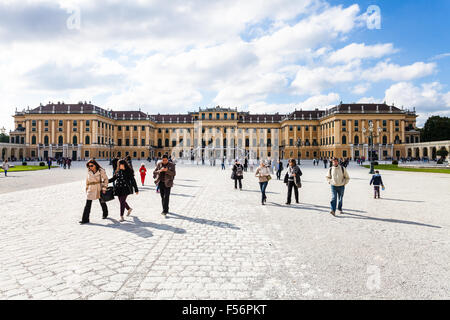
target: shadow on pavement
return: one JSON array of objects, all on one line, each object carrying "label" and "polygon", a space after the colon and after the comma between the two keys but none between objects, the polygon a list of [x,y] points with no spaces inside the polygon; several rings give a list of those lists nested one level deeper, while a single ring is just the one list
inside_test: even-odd
[{"label": "shadow on pavement", "polygon": [[227,228],[231,229],[240,230],[240,228],[232,224],[220,221],[216,221],[207,219],[199,218],[193,218],[170,212],[169,212],[166,217],[169,218],[185,220],[191,222],[209,225],[221,228]]},{"label": "shadow on pavement", "polygon": [[404,220],[392,219],[377,218],[373,217],[354,214],[348,213],[345,212],[347,210],[344,210],[344,214],[345,215],[335,216],[338,218],[346,218],[357,219],[370,220],[388,222],[406,224],[435,228],[441,228],[440,226],[436,226],[417,222]]},{"label": "shadow on pavement", "polygon": [[[325,212],[329,212],[330,211],[330,207],[328,206],[323,206],[311,204],[305,203],[300,203],[300,205],[306,205],[319,208],[323,208],[326,209]],[[367,211],[358,210],[354,209],[350,209],[344,208],[345,213],[346,212],[348,211],[352,212],[367,213]]]},{"label": "shadow on pavement", "polygon": [[398,199],[382,198],[378,199],[381,200],[396,201],[403,202],[407,202],[420,203],[424,203],[425,201],[408,200],[404,199]]},{"label": "shadow on pavement", "polygon": [[153,236],[152,232],[145,228],[152,228],[164,231],[169,231],[180,234],[186,233],[186,230],[181,228],[176,228],[166,224],[160,224],[149,222],[144,222],[137,217],[133,217],[133,222],[135,223],[130,223],[131,221],[126,221],[121,223],[113,218],[107,218],[114,223],[105,225],[101,224],[93,223],[85,224],[92,226],[97,226],[111,228],[133,233],[143,238],[148,238]]}]

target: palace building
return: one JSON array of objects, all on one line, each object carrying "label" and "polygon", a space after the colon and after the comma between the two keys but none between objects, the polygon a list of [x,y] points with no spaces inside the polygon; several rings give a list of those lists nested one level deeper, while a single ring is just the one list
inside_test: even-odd
[{"label": "palace building", "polygon": [[140,111],[116,111],[104,109],[87,102],[72,104],[59,103],[40,104],[37,108],[14,112],[15,129],[10,134],[11,143],[15,145],[6,156],[20,159],[25,158],[70,157],[76,160],[92,158],[108,159],[112,156],[124,157],[129,154],[132,158],[141,159],[160,157],[166,153],[178,159],[226,158],[230,159],[248,157],[252,159],[267,158],[292,158],[309,159],[321,157],[357,158],[362,157],[368,158],[371,151],[374,159],[383,159],[407,157],[405,143],[419,143],[420,136],[416,128],[416,111],[405,110],[385,104],[341,104],[325,110],[296,110],[288,114],[253,114],[233,108],[213,107],[181,114],[150,114]]}]

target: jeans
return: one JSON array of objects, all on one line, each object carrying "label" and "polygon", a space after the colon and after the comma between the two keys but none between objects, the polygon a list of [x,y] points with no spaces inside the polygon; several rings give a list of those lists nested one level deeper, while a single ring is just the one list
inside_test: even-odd
[{"label": "jeans", "polygon": [[268,184],[267,180],[266,182],[259,182],[260,186],[260,188],[262,195],[262,201],[263,201],[267,198],[265,192]]},{"label": "jeans", "polygon": [[170,187],[166,187],[165,183],[161,181],[160,183],[159,181],[160,194],[162,202],[163,211],[164,213],[168,213],[169,211],[169,201],[171,188]]},{"label": "jeans", "polygon": [[374,186],[374,195],[375,199],[376,197],[380,198],[380,186]]},{"label": "jeans", "polygon": [[281,175],[282,171],[281,170],[277,170],[277,171],[276,175],[278,180],[281,180]]},{"label": "jeans", "polygon": [[337,204],[338,210],[342,211],[343,199],[345,188],[345,186],[332,186],[334,185],[331,186],[332,198],[330,203],[331,205],[331,209],[334,213],[336,210],[336,202]]},{"label": "jeans", "polygon": [[243,179],[234,179],[235,181],[235,187],[237,190],[237,185],[239,181],[239,188],[242,189],[242,181],[241,180]]},{"label": "jeans", "polygon": [[127,202],[126,201],[128,195],[123,195],[125,196],[118,196],[118,197],[120,204],[120,216],[122,217],[124,214],[125,209],[129,210],[130,208]]},{"label": "jeans", "polygon": [[295,198],[297,203],[299,202],[299,195],[298,188],[295,184],[294,181],[288,181],[288,188],[287,203],[291,204],[292,193],[292,189],[294,189]]},{"label": "jeans", "polygon": [[[85,222],[89,222],[89,218],[92,204],[92,200],[86,200],[86,204],[83,212],[82,221]],[[108,215],[108,209],[106,203],[99,199],[100,204],[102,208],[103,213],[103,217],[106,218]]]},{"label": "jeans", "polygon": [[9,170],[4,170],[5,176],[6,178],[7,175],[7,171]]}]

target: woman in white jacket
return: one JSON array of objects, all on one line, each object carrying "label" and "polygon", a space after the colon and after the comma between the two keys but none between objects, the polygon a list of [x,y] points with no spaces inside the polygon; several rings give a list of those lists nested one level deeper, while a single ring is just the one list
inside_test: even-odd
[{"label": "woman in white jacket", "polygon": [[262,194],[262,205],[265,205],[266,200],[267,202],[267,197],[265,192],[268,184],[268,181],[271,179],[270,170],[266,165],[264,161],[261,161],[260,164],[255,173],[255,176],[259,178],[260,189]]},{"label": "woman in white jacket", "polygon": [[4,170],[5,176],[6,178],[7,174],[7,170],[8,171],[10,166],[7,159],[6,158],[2,165],[2,169]]}]

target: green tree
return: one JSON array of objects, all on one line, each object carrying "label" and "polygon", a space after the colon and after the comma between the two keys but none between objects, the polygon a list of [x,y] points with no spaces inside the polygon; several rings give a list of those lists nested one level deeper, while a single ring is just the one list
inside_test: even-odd
[{"label": "green tree", "polygon": [[3,133],[0,133],[0,143],[8,143],[10,141],[10,137],[7,135]]},{"label": "green tree", "polygon": [[424,128],[420,130],[421,132],[421,140],[422,142],[450,140],[450,117],[431,116],[426,122]]},{"label": "green tree", "polygon": [[446,149],[445,147],[441,147],[436,153],[436,155],[440,156],[444,161],[446,157],[447,157],[449,153]]}]

